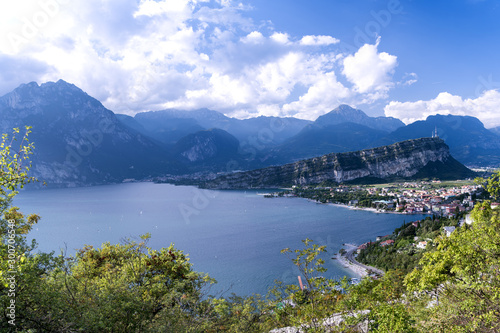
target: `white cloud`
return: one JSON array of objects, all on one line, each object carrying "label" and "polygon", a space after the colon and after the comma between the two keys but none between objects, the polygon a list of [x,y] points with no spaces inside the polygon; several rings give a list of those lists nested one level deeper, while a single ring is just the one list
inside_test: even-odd
[{"label": "white cloud", "polygon": [[189,5],[189,1],[185,0],[176,0],[160,1],[146,0],[142,0],[139,6],[137,11],[133,15],[134,17],[145,16],[155,16],[163,14],[179,14],[185,12]]},{"label": "white cloud", "polygon": [[[226,28],[230,28],[236,25],[243,30],[247,31],[253,28],[253,24],[251,19],[244,17],[241,13],[251,9],[251,8],[240,3],[233,6],[231,1],[222,1],[221,8],[215,8],[206,6],[202,6],[193,13],[193,18],[201,22],[206,23],[216,24]],[[204,2],[211,2],[208,0]]]},{"label": "white cloud", "polygon": [[317,36],[307,35],[302,38],[300,42],[303,45],[312,45],[316,46],[321,45],[327,45],[336,44],[340,42],[340,40],[330,36]]},{"label": "white cloud", "polygon": [[324,74],[315,82],[309,87],[306,94],[300,96],[299,100],[284,105],[283,110],[287,112],[287,114],[299,116],[299,117],[310,120],[314,120],[319,116],[333,109],[347,100],[352,95],[351,91],[338,82],[334,72]]},{"label": "white cloud", "polygon": [[404,102],[391,101],[385,108],[385,115],[398,118],[407,124],[419,120],[425,120],[428,116],[437,114],[448,115],[467,115],[475,117],[481,120],[487,128],[500,126],[500,119],[497,114],[500,109],[500,93],[496,90],[488,90],[478,97],[473,99],[471,98],[464,99],[459,96],[453,95],[447,92],[440,93],[436,98],[428,101]]},{"label": "white cloud", "polygon": [[[260,115],[291,115],[311,119],[331,110],[339,104],[361,100],[370,102],[384,97],[392,86],[391,75],[396,65],[396,57],[377,50],[378,44],[362,46],[355,55],[344,57],[336,47],[339,40],[331,36],[291,36],[286,32],[275,32],[269,23],[258,27],[247,14],[251,8],[241,3],[227,0],[106,0],[27,0],[23,2],[8,2],[9,11],[0,12],[0,95],[12,90],[20,83],[63,79],[80,87],[115,112],[133,113],[170,107],[189,109],[206,107],[239,116]],[[49,17],[47,22],[39,23],[28,35],[34,17]],[[14,48],[8,37],[14,34],[23,40]],[[348,87],[342,73],[354,86]],[[53,5],[46,8],[40,3]]]},{"label": "white cloud", "polygon": [[285,33],[281,33],[275,32],[271,37],[272,40],[276,42],[281,44],[285,44],[289,43],[289,35]]},{"label": "white cloud", "polygon": [[418,75],[415,73],[405,73],[405,74],[400,82],[398,82],[399,85],[408,86],[409,86],[417,82],[418,80]]},{"label": "white cloud", "polygon": [[360,93],[372,94],[373,98],[376,99],[386,96],[387,92],[395,85],[391,79],[397,65],[397,57],[384,52],[378,53],[379,38],[375,45],[367,44],[363,45],[354,55],[347,56],[343,62],[344,66],[343,73],[349,81],[355,85],[356,90]]},{"label": "white cloud", "polygon": [[240,39],[244,43],[257,44],[261,44],[265,42],[265,38],[261,32],[257,31],[253,31],[246,36]]}]

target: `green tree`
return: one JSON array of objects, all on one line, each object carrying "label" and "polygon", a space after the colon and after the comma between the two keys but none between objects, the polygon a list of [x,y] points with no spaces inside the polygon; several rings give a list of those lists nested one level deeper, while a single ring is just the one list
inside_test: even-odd
[{"label": "green tree", "polygon": [[411,311],[411,305],[402,301],[405,290],[403,283],[403,275],[401,271],[395,270],[387,272],[384,276],[379,279],[365,278],[357,285],[349,286],[346,294],[340,302],[338,309],[344,313],[349,314],[358,314],[353,324],[359,324],[367,321],[370,332],[398,332],[405,333],[416,332],[415,323]]},{"label": "green tree", "polygon": [[434,292],[438,296],[436,305],[426,312],[426,320],[421,321],[426,330],[436,331],[463,332],[495,332],[500,331],[500,211],[490,209],[490,201],[485,201],[474,208],[472,215],[474,221],[472,227],[464,226],[455,231],[450,237],[441,236],[436,241],[437,245],[434,250],[425,254],[420,262],[420,266],[406,277],[405,282],[409,291],[428,292]]},{"label": "green tree", "polygon": [[34,144],[28,141],[28,136],[31,131],[31,127],[26,127],[26,131],[20,142],[16,145],[19,133],[19,129],[15,128],[12,135],[4,134],[2,136],[2,140],[0,144],[0,194],[2,199],[14,197],[17,193],[17,190],[35,179],[27,175],[31,166],[29,158],[33,152]]},{"label": "green tree", "polygon": [[349,280],[345,279],[341,282],[323,277],[327,270],[324,266],[324,261],[320,256],[326,252],[326,246],[319,246],[309,239],[303,240],[304,248],[292,250],[288,248],[282,250],[282,254],[287,254],[292,261],[297,267],[301,275],[305,289],[301,290],[298,284],[286,285],[281,282],[277,282],[277,286],[270,291],[273,299],[271,303],[274,309],[275,316],[269,319],[277,327],[291,326],[299,327],[308,332],[322,332],[338,328],[334,325],[330,327],[323,321],[335,313],[338,300],[342,297],[341,287],[347,288]]},{"label": "green tree", "polygon": [[12,135],[3,134],[0,146],[0,304],[2,320],[0,324],[0,330],[5,331],[14,330],[16,326],[22,319],[22,308],[24,303],[23,294],[34,275],[39,274],[43,266],[49,263],[44,260],[33,265],[30,260],[31,252],[36,246],[34,240],[30,245],[26,240],[26,235],[39,220],[37,215],[26,216],[20,212],[18,207],[12,207],[12,200],[21,188],[35,179],[28,175],[30,165],[29,157],[32,153],[35,146],[27,140],[31,129],[26,126],[26,132],[18,142],[19,129],[14,129]]},{"label": "green tree", "polygon": [[494,198],[496,200],[500,199],[500,171],[497,171],[491,175],[488,179],[485,179],[481,177],[475,178],[474,182],[479,185],[483,185],[486,189],[490,196]]},{"label": "green tree", "polygon": [[241,297],[234,294],[227,298],[215,298],[210,300],[211,312],[207,321],[206,319],[203,332],[229,332],[233,333],[246,332],[267,332],[276,327],[274,317],[279,315],[280,310],[259,295],[254,295],[246,297]]},{"label": "green tree", "polygon": [[68,306],[76,316],[74,319],[85,332],[145,332],[149,330],[156,331],[161,328],[171,332],[178,328],[190,327],[193,332],[202,323],[195,321],[203,305],[203,288],[213,282],[208,276],[193,271],[189,259],[182,251],[175,249],[173,245],[157,251],[146,246],[149,235],[144,235],[141,242],[128,241],[124,244],[113,245],[106,243],[98,249],[88,246],[78,251],[75,257],[70,258],[65,270],[54,274],[54,280],[65,281],[64,289],[70,297],[67,297]]}]

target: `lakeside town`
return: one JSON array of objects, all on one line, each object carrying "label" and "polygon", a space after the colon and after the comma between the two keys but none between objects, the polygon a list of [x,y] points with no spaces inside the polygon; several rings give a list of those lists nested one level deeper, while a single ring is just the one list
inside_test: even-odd
[{"label": "lakeside town", "polygon": [[[484,190],[482,186],[469,181],[442,182],[438,180],[426,181],[395,183],[379,185],[347,185],[343,184],[329,187],[295,186],[284,191],[263,194],[265,198],[280,197],[298,197],[305,198],[319,202],[343,205],[353,209],[365,209],[382,213],[423,214],[430,214],[442,217],[453,218],[458,214],[472,210],[476,201],[484,196]],[[494,203],[491,206],[496,206],[500,204]]]},{"label": "lakeside town", "polygon": [[[473,209],[476,203],[487,198],[488,194],[481,185],[476,184],[471,180],[443,181],[433,180],[372,185],[352,185],[340,184],[336,186],[323,186],[319,187],[307,186],[295,186],[284,191],[269,193],[262,193],[266,198],[283,197],[301,197],[321,203],[337,205],[351,209],[367,210],[376,213],[390,213],[414,215],[428,214],[427,218],[406,223],[392,234],[381,236],[377,236],[375,241],[370,241],[360,245],[348,244],[343,244],[347,249],[342,248],[333,259],[337,259],[342,266],[350,270],[359,277],[368,276],[378,277],[384,274],[382,269],[385,265],[397,267],[404,270],[419,260],[429,244],[433,244],[434,240],[438,235],[443,234],[448,237],[459,227],[466,223],[471,224],[469,212]],[[500,207],[500,203],[491,203],[492,208]],[[383,258],[391,262],[379,261]],[[392,255],[383,255],[387,252]]]}]

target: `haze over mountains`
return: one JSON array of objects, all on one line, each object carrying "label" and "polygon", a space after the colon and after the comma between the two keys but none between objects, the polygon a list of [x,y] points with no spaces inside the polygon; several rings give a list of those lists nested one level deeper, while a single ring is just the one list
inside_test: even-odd
[{"label": "haze over mountains", "polygon": [[394,143],[399,141],[431,136],[436,127],[439,135],[450,148],[451,155],[464,164],[475,166],[497,166],[500,161],[500,137],[496,132],[488,130],[477,118],[464,116],[433,116],[406,126],[399,119],[384,117],[369,117],[362,111],[343,105],[311,122],[294,118],[260,117],[242,120],[228,117],[218,112],[206,109],[189,111],[173,110],[140,113],[133,117],[115,114],[76,86],[61,80],[40,85],[33,83],[24,84],[0,98],[0,130],[4,133],[10,132],[13,127],[33,126],[31,141],[35,141],[36,151],[33,161],[34,176],[53,184],[76,185],[95,184],[122,181],[127,178],[144,179],[168,174],[173,175],[255,169],[273,165],[280,165],[332,153],[355,151]]},{"label": "haze over mountains", "polygon": [[165,110],[139,113],[134,117],[122,115],[118,115],[120,119],[136,129],[165,143],[172,144],[184,136],[200,130],[215,128],[224,130],[232,134],[241,142],[247,141],[262,129],[269,128],[273,133],[272,137],[266,138],[263,143],[267,145],[273,145],[278,144],[302,130],[304,126],[312,122],[306,120],[291,118],[265,117],[263,116],[242,120],[228,117],[218,112],[206,109],[202,109],[189,111],[173,110]]}]

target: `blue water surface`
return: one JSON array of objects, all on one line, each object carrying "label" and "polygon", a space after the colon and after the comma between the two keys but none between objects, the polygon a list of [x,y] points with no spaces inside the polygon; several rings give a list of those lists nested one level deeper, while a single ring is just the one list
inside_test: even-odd
[{"label": "blue water surface", "polygon": [[168,184],[138,183],[122,184],[81,188],[51,189],[24,191],[16,197],[15,203],[25,213],[35,213],[43,217],[29,236],[37,240],[40,251],[72,254],[86,244],[98,246],[104,242],[119,243],[125,238],[136,237],[151,232],[150,246],[157,249],[168,246],[172,243],[189,255],[196,271],[207,273],[218,281],[211,293],[222,291],[242,295],[254,293],[265,294],[275,279],[296,284],[298,272],[290,260],[279,251],[284,248],[296,249],[302,246],[301,240],[309,238],[321,245],[327,245],[326,266],[328,270],[325,276],[336,278],[353,275],[334,260],[329,259],[346,243],[362,243],[390,233],[405,222],[421,219],[419,215],[376,214],[371,212],[351,210],[331,205],[318,204],[301,198],[265,198],[256,191],[216,191],[202,190],[189,186],[175,186]]}]

